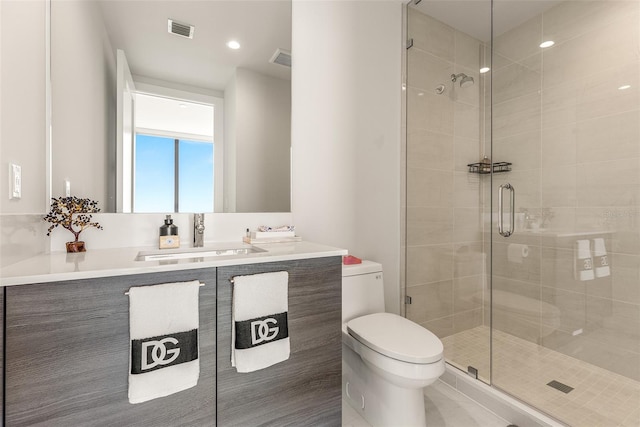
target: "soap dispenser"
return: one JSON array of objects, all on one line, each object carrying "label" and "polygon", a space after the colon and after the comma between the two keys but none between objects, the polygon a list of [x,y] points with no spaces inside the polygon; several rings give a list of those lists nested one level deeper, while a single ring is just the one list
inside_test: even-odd
[{"label": "soap dispenser", "polygon": [[159,229],[159,248],[161,249],[180,248],[180,242],[178,232],[178,227],[173,224],[173,220],[170,215],[166,215],[164,223]]}]

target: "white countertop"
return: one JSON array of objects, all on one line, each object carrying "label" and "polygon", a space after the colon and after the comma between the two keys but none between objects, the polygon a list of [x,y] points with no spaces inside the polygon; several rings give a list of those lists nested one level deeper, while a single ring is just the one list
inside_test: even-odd
[{"label": "white countertop", "polygon": [[[5,267],[0,270],[0,286],[4,286],[83,279],[124,275],[203,268],[307,259],[346,255],[348,250],[302,241],[300,242],[260,244],[252,245],[266,251],[242,255],[198,257],[170,260],[136,261],[136,257],[140,251],[153,251],[158,249],[153,247],[121,248],[92,250],[82,253],[53,252],[39,255]],[[250,247],[251,245],[238,242],[225,243],[217,242],[204,245],[210,250]]]}]

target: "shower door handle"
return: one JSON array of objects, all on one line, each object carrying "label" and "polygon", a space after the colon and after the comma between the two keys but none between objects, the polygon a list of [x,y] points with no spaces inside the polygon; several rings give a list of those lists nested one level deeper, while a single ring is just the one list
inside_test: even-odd
[{"label": "shower door handle", "polygon": [[[499,234],[505,237],[508,237],[513,234],[514,230],[515,218],[515,189],[510,183],[499,185],[498,200],[498,230]],[[508,189],[510,192],[510,219],[509,230],[504,230],[504,218],[503,193],[504,189]]]}]

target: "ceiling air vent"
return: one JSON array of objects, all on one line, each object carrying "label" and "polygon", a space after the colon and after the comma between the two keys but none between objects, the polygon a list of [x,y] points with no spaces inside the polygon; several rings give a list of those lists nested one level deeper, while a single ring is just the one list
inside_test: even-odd
[{"label": "ceiling air vent", "polygon": [[288,67],[291,67],[291,54],[289,51],[282,49],[278,48],[274,54],[269,61],[269,62],[277,64]]},{"label": "ceiling air vent", "polygon": [[195,27],[191,25],[177,22],[171,19],[168,19],[168,32],[172,34],[192,39],[194,33]]}]

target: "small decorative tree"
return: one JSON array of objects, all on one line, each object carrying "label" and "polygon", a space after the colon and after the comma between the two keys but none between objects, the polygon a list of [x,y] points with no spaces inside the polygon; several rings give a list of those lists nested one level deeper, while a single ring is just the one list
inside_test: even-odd
[{"label": "small decorative tree", "polygon": [[102,230],[103,228],[98,222],[91,222],[92,217],[92,213],[101,212],[97,206],[99,202],[86,198],[71,197],[52,198],[51,208],[49,213],[43,219],[51,224],[48,229],[47,236],[49,236],[56,227],[61,226],[71,232],[76,239],[72,242],[66,242],[67,252],[86,252],[85,243],[79,240],[79,236],[82,231],[89,227],[94,227]]}]

